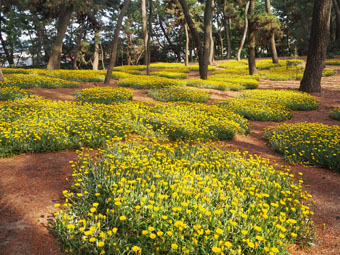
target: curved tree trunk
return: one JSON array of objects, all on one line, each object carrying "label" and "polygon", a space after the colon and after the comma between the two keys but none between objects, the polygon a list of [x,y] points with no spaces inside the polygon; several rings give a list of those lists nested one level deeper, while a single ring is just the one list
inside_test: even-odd
[{"label": "curved tree trunk", "polygon": [[99,60],[99,49],[100,39],[100,35],[98,30],[97,29],[95,33],[94,44],[95,42],[94,46],[95,50],[94,48],[93,64],[93,70],[98,70]]},{"label": "curved tree trunk", "polygon": [[[275,34],[273,33],[271,34],[270,43],[270,48],[271,50],[273,63],[278,63],[278,57],[276,48],[275,39]],[[266,0],[265,4],[267,13],[270,14],[271,14],[271,7],[270,0]]]},{"label": "curved tree trunk", "polygon": [[188,66],[189,60],[188,52],[189,48],[189,38],[188,27],[186,23],[184,26],[184,27],[186,39],[185,46],[185,66]]},{"label": "curved tree trunk", "polygon": [[112,46],[112,52],[111,54],[109,66],[108,66],[104,84],[109,84],[112,74],[112,70],[115,64],[117,55],[117,50],[119,39],[119,35],[122,24],[123,18],[124,17],[129,6],[131,2],[131,0],[125,0],[123,6],[123,7],[119,16],[115,30],[114,35]]},{"label": "curved tree trunk", "polygon": [[310,93],[315,92],[321,92],[321,80],[324,61],[326,57],[326,53],[328,42],[329,37],[330,21],[331,12],[332,0],[318,0],[314,1],[313,14],[312,22],[311,33],[309,41],[309,46],[307,58],[306,67],[303,77],[301,81],[299,90]]},{"label": "curved tree trunk", "polygon": [[48,62],[47,69],[50,70],[60,69],[60,63],[62,51],[63,41],[66,31],[72,15],[73,9],[74,8],[72,4],[68,6],[67,6],[64,12],[61,13],[59,17],[59,21],[58,25],[57,34],[54,44],[52,48],[52,51]]},{"label": "curved tree trunk", "polygon": [[[248,20],[249,24],[249,31],[248,54],[248,58],[249,74],[252,75],[257,73],[256,66],[256,54],[255,50],[256,42],[256,37],[255,33],[256,29],[256,25],[254,21],[252,20]],[[254,15],[255,9],[256,0],[250,0],[249,11],[249,13],[252,17],[253,13]]]},{"label": "curved tree trunk", "polygon": [[240,46],[237,53],[237,61],[240,61],[241,57],[240,58],[241,54],[245,41],[248,30],[248,11],[250,2],[248,1],[245,7],[245,14],[244,12],[245,21],[244,19],[245,25],[243,34],[240,44]]}]

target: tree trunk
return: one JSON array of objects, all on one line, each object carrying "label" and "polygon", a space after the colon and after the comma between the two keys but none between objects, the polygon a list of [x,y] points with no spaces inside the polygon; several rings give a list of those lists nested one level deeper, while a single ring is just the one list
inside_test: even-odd
[{"label": "tree trunk", "polygon": [[333,4],[336,17],[336,40],[340,39],[340,12],[339,5],[337,0],[333,0]]},{"label": "tree trunk", "polygon": [[105,70],[105,66],[104,55],[104,51],[102,46],[100,43],[101,55],[102,69]]},{"label": "tree trunk", "polygon": [[79,34],[79,35],[76,46],[74,53],[73,65],[73,69],[76,70],[78,70],[79,69],[77,65],[78,58],[79,52],[81,48],[81,44],[83,36],[85,29],[85,21],[83,21],[83,22],[80,29]]},{"label": "tree trunk", "polygon": [[214,0],[207,0],[205,8],[204,17],[204,39],[203,58],[204,60],[202,64],[203,64],[203,71],[202,76],[204,77],[201,79],[207,79],[208,73],[208,66],[211,55],[213,51],[212,47],[213,43],[212,36],[212,17],[214,5]]},{"label": "tree trunk", "polygon": [[[273,63],[278,63],[278,57],[276,48],[275,39],[275,34],[273,33],[271,34],[270,43],[270,48],[272,55],[272,59]],[[265,4],[266,6],[266,10],[268,14],[271,14],[271,7],[270,0],[266,0]]]},{"label": "tree trunk", "polygon": [[[255,49],[256,41],[256,37],[255,33],[256,29],[256,25],[254,21],[248,19],[249,25],[249,33],[248,52],[248,56],[249,74],[252,75],[253,75],[257,73],[256,66],[256,53]],[[255,11],[255,8],[256,0],[250,0],[249,13],[251,18]]]},{"label": "tree trunk", "polygon": [[240,44],[240,46],[237,53],[237,61],[240,61],[241,57],[241,54],[245,41],[248,30],[248,12],[250,1],[249,1],[246,3],[244,16],[245,20],[244,19],[245,24],[243,25],[245,25],[243,34]]},{"label": "tree trunk", "polygon": [[326,56],[327,46],[329,37],[330,21],[331,12],[332,0],[318,0],[314,1],[312,22],[311,33],[309,41],[309,46],[307,58],[306,67],[303,77],[301,81],[299,90],[310,93],[315,92],[321,92],[321,80],[323,67]]},{"label": "tree trunk", "polygon": [[95,50],[94,48],[93,65],[93,70],[98,70],[99,60],[99,49],[100,39],[100,35],[98,30],[96,30],[95,32],[94,45]]},{"label": "tree trunk", "polygon": [[63,41],[66,31],[72,15],[73,9],[74,8],[72,4],[68,6],[67,6],[65,10],[60,14],[59,19],[57,34],[54,44],[52,48],[52,51],[48,62],[47,69],[50,70],[60,69],[60,64],[62,51]]},{"label": "tree trunk", "polygon": [[150,62],[148,58],[149,57],[148,46],[148,35],[147,22],[146,5],[146,0],[142,0],[141,3],[142,21],[142,26],[144,38],[144,47],[145,55],[144,62],[147,67],[147,74],[149,69],[149,64]]},{"label": "tree trunk", "polygon": [[4,81],[4,77],[1,66],[0,67],[0,81]]},{"label": "tree trunk", "polygon": [[112,51],[110,59],[110,62],[108,67],[107,72],[105,79],[105,84],[109,84],[112,74],[112,70],[115,64],[117,55],[117,50],[119,38],[119,35],[122,24],[123,18],[130,4],[131,0],[125,0],[123,6],[123,7],[119,16],[115,30],[114,35],[112,46]]},{"label": "tree trunk", "polygon": [[150,64],[151,60],[150,43],[152,35],[152,0],[149,0],[149,19],[148,23],[149,27],[148,36],[147,44],[148,58],[147,71],[147,75],[151,74],[150,73]]},{"label": "tree trunk", "polygon": [[188,66],[189,60],[188,54],[189,46],[189,36],[187,24],[185,24],[184,27],[186,39],[185,46],[185,66]]},{"label": "tree trunk", "polygon": [[227,15],[226,8],[228,4],[228,0],[224,0],[223,3],[223,23],[225,31],[225,36],[226,44],[227,50],[226,48],[227,53],[226,58],[229,59],[231,58],[231,34],[230,23],[230,19],[227,18]]},{"label": "tree trunk", "polygon": [[[212,26],[212,19],[211,21],[211,28],[209,34],[209,54],[208,65],[213,65],[214,59],[214,50],[215,52],[214,47],[215,49],[214,45]],[[213,3],[212,10],[214,7],[214,1]]]}]

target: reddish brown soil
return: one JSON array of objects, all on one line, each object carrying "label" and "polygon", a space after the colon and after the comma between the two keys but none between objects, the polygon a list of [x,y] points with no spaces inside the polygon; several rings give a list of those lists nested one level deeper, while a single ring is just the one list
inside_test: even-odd
[{"label": "reddish brown soil", "polygon": [[[52,212],[55,211],[54,203],[60,202],[62,191],[70,187],[65,178],[70,178],[72,172],[69,161],[76,159],[76,154],[72,152],[59,152],[61,153],[24,154],[10,158],[0,159],[0,254],[9,255],[62,254],[56,240],[48,229],[48,219],[52,217]],[[251,134],[247,136],[237,136],[235,140],[222,143],[230,149],[237,149],[260,155],[269,159],[275,164],[288,166],[294,174],[302,171],[305,188],[313,197],[314,203],[313,207],[317,236],[311,248],[304,250],[297,246],[290,249],[293,254],[325,254],[336,255],[340,254],[340,174],[321,168],[287,164],[280,155],[267,146],[263,136],[263,129],[267,127],[281,124],[274,122],[268,122],[250,121],[252,128]],[[308,112],[294,112],[294,118],[286,122],[320,122],[330,125],[340,125],[340,122],[328,118],[328,113],[333,106],[340,106],[340,75],[323,78],[322,82],[323,92],[315,95],[322,102],[319,110]],[[50,99],[61,100],[74,100],[72,93],[79,89],[62,88],[58,89],[51,89],[33,88],[32,92]],[[265,89],[273,88],[298,89],[299,81],[261,81],[260,88]],[[207,90],[212,93],[211,102],[235,95],[239,92],[226,92],[214,90]],[[149,101],[155,100],[148,98],[145,90],[133,90],[135,94],[134,100]],[[83,83],[80,88],[96,86],[103,86],[103,84]],[[110,86],[115,86],[115,82],[111,82]],[[193,74],[189,78],[198,77]]]}]

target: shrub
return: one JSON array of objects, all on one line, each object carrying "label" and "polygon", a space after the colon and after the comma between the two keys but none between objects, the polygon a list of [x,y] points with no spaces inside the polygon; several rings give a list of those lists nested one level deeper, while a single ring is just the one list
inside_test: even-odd
[{"label": "shrub", "polygon": [[314,110],[319,108],[319,102],[315,97],[303,92],[287,90],[253,90],[251,91],[247,91],[241,94],[240,98],[256,99],[267,103],[268,104],[280,104],[286,107],[291,110],[300,110],[305,111]]},{"label": "shrub", "polygon": [[174,79],[186,79],[187,77],[187,73],[175,72],[159,71],[157,72],[151,72],[151,75],[162,77],[164,77]]},{"label": "shrub", "polygon": [[300,162],[306,164],[314,165],[331,169],[332,170],[340,172],[340,126],[330,126],[319,123],[312,123],[302,122],[304,123],[286,124],[276,127],[272,127],[265,130],[264,135],[265,137],[273,148],[283,154],[286,160],[290,162]]},{"label": "shrub", "polygon": [[54,89],[52,88],[71,87],[78,87],[78,83],[61,79],[57,78],[49,77],[41,75],[27,74],[9,74],[5,76],[5,80],[4,82],[0,82],[0,87],[15,87],[24,88],[24,89],[36,87],[49,88]]},{"label": "shrub", "polygon": [[23,98],[27,96],[28,94],[23,89],[16,87],[0,87],[0,100],[14,100]]},{"label": "shrub", "polygon": [[191,79],[187,81],[187,85],[190,86],[202,88],[216,89],[226,91],[226,90],[230,90],[235,91],[242,90],[244,87],[237,83],[231,83],[227,81],[221,80],[207,80],[195,79]]},{"label": "shrub", "polygon": [[118,84],[121,86],[128,87],[132,87],[137,89],[150,88],[148,89],[156,88],[160,88],[176,86],[185,86],[187,81],[171,79],[163,77],[152,76],[146,75],[140,75],[138,76],[133,76],[121,79],[120,79]]},{"label": "shrub", "polygon": [[336,107],[338,108],[335,108],[330,112],[329,117],[333,119],[340,120],[340,107]]},{"label": "shrub", "polygon": [[82,102],[108,104],[119,102],[125,102],[129,100],[132,100],[133,94],[131,90],[123,88],[103,87],[96,87],[92,88],[87,88],[75,93],[76,100]]},{"label": "shrub", "polygon": [[68,252],[72,249],[74,254],[270,254],[285,254],[289,244],[295,243],[304,244],[311,242],[313,235],[310,206],[306,201],[310,195],[303,191],[301,185],[294,182],[293,175],[286,169],[277,169],[268,164],[268,160],[257,156],[247,155],[247,159],[238,152],[228,152],[219,147],[182,144],[161,144],[153,142],[112,143],[106,150],[102,150],[96,158],[91,158],[87,152],[80,152],[78,163],[72,162],[74,179],[71,190],[62,191],[66,201],[63,205],[55,204],[61,209],[54,214],[53,231],[61,242],[64,250]]},{"label": "shrub", "polygon": [[250,120],[265,121],[283,121],[292,118],[292,115],[290,111],[280,104],[268,103],[262,100],[249,98],[240,99],[236,98],[232,98],[225,101],[220,102],[218,105],[219,107],[231,110],[240,115]]},{"label": "shrub", "polygon": [[155,99],[159,101],[172,102],[176,101],[189,102],[206,103],[209,99],[210,95],[208,92],[202,91],[195,89],[179,87],[168,87],[170,88],[165,88],[150,90],[148,94],[150,96]]}]

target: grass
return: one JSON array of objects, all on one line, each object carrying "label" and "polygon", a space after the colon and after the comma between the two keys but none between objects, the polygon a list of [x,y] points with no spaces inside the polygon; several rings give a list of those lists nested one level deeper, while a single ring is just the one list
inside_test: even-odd
[{"label": "grass", "polygon": [[299,162],[305,164],[318,166],[328,168],[334,171],[340,172],[340,126],[330,126],[319,123],[313,123],[301,122],[303,123],[289,124],[284,124],[280,126],[266,129],[264,135],[274,149],[282,153],[287,161],[295,163]]},{"label": "grass", "polygon": [[210,95],[208,92],[202,91],[196,89],[179,87],[168,87],[170,88],[165,88],[150,90],[148,93],[149,96],[159,101],[168,102],[174,102],[178,101],[183,102],[187,102],[206,103],[209,99]]},{"label": "grass", "polygon": [[216,146],[192,145],[180,143],[164,144],[149,142],[128,141],[124,143],[113,143],[93,158],[86,152],[79,152],[79,162],[72,162],[74,179],[71,190],[65,190],[63,194],[67,201],[63,204],[55,204],[61,209],[54,215],[53,230],[59,239],[65,251],[77,254],[253,254],[286,254],[288,245],[293,243],[306,244],[313,239],[313,231],[310,208],[306,201],[310,195],[302,191],[301,185],[294,182],[293,175],[286,169],[278,169],[268,164],[268,160],[256,156],[227,151]]},{"label": "grass", "polygon": [[131,100],[132,100],[133,94],[131,90],[123,88],[103,87],[96,87],[92,88],[83,89],[80,91],[75,93],[76,101],[78,101],[84,103],[86,102],[91,103],[110,104],[120,102],[125,102]]}]

